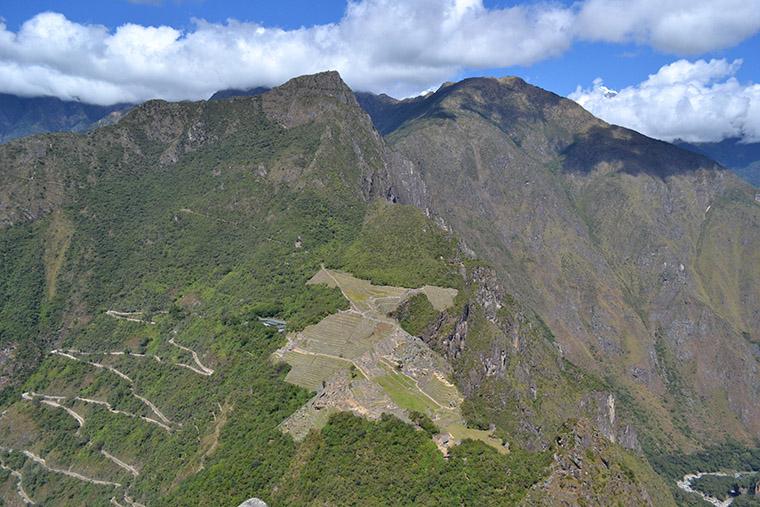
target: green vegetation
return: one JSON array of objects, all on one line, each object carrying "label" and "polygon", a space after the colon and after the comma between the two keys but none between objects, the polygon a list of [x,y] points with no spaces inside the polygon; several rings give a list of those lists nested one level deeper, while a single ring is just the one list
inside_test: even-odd
[{"label": "green vegetation", "polygon": [[453,238],[432,223],[418,210],[407,206],[391,205],[381,201],[372,204],[372,210],[368,215],[357,238],[346,251],[341,262],[343,268],[359,278],[367,279],[378,285],[389,285],[412,288],[422,286],[426,284],[458,288],[462,282],[453,262],[456,254],[456,244]]},{"label": "green vegetation", "polygon": [[704,450],[691,454],[666,454],[648,457],[657,472],[673,480],[680,479],[686,474],[700,472],[718,472],[723,470],[742,471],[755,471],[760,470],[760,448],[748,448],[736,442],[730,441],[723,444],[709,447]]},{"label": "green vegetation", "polygon": [[732,507],[760,507],[760,498],[756,495],[742,495],[735,498],[732,503]]},{"label": "green vegetation", "polygon": [[439,433],[441,432],[438,428],[430,418],[430,417],[425,414],[421,412],[415,411],[410,411],[409,416],[410,420],[424,430],[428,435],[432,436]]},{"label": "green vegetation", "polygon": [[[413,208],[371,199],[384,190],[385,149],[360,112],[319,87],[318,93],[307,90],[226,102],[168,104],[156,100],[139,107],[117,124],[84,136],[62,135],[20,141],[0,148],[2,223],[25,222],[0,229],[0,346],[13,345],[12,366],[30,353],[29,374],[12,376],[19,382],[3,390],[0,444],[17,450],[1,460],[23,475],[23,486],[36,503],[47,505],[104,505],[127,496],[147,505],[235,505],[254,495],[274,505],[513,505],[550,472],[551,452],[524,452],[521,442],[539,448],[596,383],[559,357],[550,332],[538,317],[509,301],[494,320],[475,300],[477,285],[461,273],[477,264],[460,258],[455,238]],[[345,369],[348,387],[383,400],[370,408],[386,412],[387,395],[401,407],[390,408],[424,430],[386,414],[373,422],[325,407],[297,442],[282,430],[331,375]],[[424,291],[410,299],[401,323],[416,335],[440,317],[443,328],[425,344],[404,335],[407,357],[413,362],[440,345],[414,377],[408,361],[388,362],[368,373],[355,359],[381,339],[399,340],[398,326],[386,317],[408,294],[406,287]],[[261,316],[287,320],[287,328],[320,349],[315,357],[293,350],[283,354],[290,365],[271,360],[288,338],[258,321]],[[452,354],[453,380],[442,356],[447,351],[443,342],[460,318],[468,318],[467,348]],[[450,382],[470,383],[464,413],[482,429],[468,428],[460,412],[462,397]],[[431,437],[440,431],[463,443],[450,447],[447,461]],[[343,283],[312,279],[326,265]],[[617,476],[640,481],[641,473],[629,462]],[[117,487],[94,484],[61,471],[120,483]],[[136,322],[114,317],[109,310],[140,315]],[[485,375],[485,362],[499,369],[498,375]],[[6,474],[3,494],[16,494]],[[30,459],[32,454],[47,459],[48,469]],[[498,437],[485,430],[493,423]],[[509,437],[510,452],[501,443]]]},{"label": "green vegetation", "polygon": [[[16,367],[8,372],[0,370],[0,374],[5,373],[13,378],[23,379],[31,372],[38,362],[41,354],[41,344],[38,339],[43,322],[45,280],[40,235],[43,228],[39,225],[19,225],[0,232],[0,351],[11,354]],[[0,407],[15,393],[10,389],[0,390]]]},{"label": "green vegetation", "polygon": [[[728,441],[722,444],[711,446],[701,451],[691,454],[676,453],[672,454],[649,455],[648,459],[657,473],[666,478],[672,489],[675,498],[683,505],[705,505],[700,498],[676,488],[675,482],[682,479],[685,475],[700,472],[720,472],[724,471],[728,473],[754,471],[760,470],[760,448],[748,448],[734,441]],[[712,488],[724,482],[719,479],[718,481],[706,480],[707,487]],[[704,476],[704,480],[713,476]]]},{"label": "green vegetation", "polygon": [[403,329],[413,336],[420,336],[425,329],[431,324],[439,313],[435,310],[425,294],[420,294],[412,295],[398,310],[395,316],[399,321]]},{"label": "green vegetation", "polygon": [[499,454],[480,442],[467,441],[453,449],[447,462],[428,436],[390,416],[384,416],[380,421],[370,422],[345,413],[334,415],[320,434],[312,434],[302,445],[290,471],[284,478],[276,497],[277,503],[292,505],[322,504],[333,505],[485,505],[515,505],[542,475],[549,462],[549,453],[528,454],[522,453]]},{"label": "green vegetation", "polygon": [[16,340],[25,341],[37,331],[39,321],[41,300],[45,282],[41,254],[41,243],[39,239],[39,227],[27,226],[13,227],[5,230],[0,237],[0,345],[6,345]]},{"label": "green vegetation", "polygon": [[738,496],[742,490],[746,491],[749,490],[753,491],[758,482],[757,475],[744,475],[739,477],[707,475],[699,478],[692,481],[693,488],[709,496],[723,500],[733,496]]},{"label": "green vegetation", "polygon": [[[22,473],[24,488],[37,503],[48,505],[106,505],[112,496],[127,495],[146,505],[234,505],[255,495],[275,505],[292,503],[287,484],[308,484],[318,460],[291,477],[314,439],[335,442],[345,437],[338,423],[298,444],[278,426],[307,401],[323,379],[307,375],[299,380],[290,375],[307,370],[271,362],[271,354],[284,344],[284,336],[258,322],[262,316],[286,319],[289,331],[300,331],[349,307],[339,289],[307,282],[323,263],[361,272],[375,280],[411,287],[431,284],[461,285],[453,260],[454,242],[415,208],[365,202],[352,181],[359,181],[351,142],[320,145],[326,122],[335,134],[346,127],[336,118],[285,129],[267,118],[258,99],[213,105],[148,103],[117,124],[86,136],[50,136],[59,178],[72,184],[49,233],[50,219],[0,230],[0,303],[2,347],[14,339],[20,352],[40,355],[28,364],[35,372],[20,386],[4,390],[6,414],[0,419],[0,445],[33,452],[53,467],[123,484],[121,488],[98,486],[45,469],[17,452],[2,461]],[[366,450],[365,461],[332,476],[359,478],[374,455],[384,469],[382,476],[362,478],[366,486],[351,493],[368,499],[390,484],[405,484],[407,469],[395,465],[409,459],[435,464],[441,493],[456,498],[497,498],[493,488],[509,485],[514,499],[542,475],[544,462],[533,455],[513,462],[489,447],[467,442],[452,455],[463,456],[447,465],[428,435],[393,418],[378,423],[354,422],[356,446],[344,450]],[[166,122],[186,128],[198,121],[210,141],[199,145],[186,144],[187,132],[170,133]],[[83,427],[63,409],[18,397],[23,390],[58,397],[60,405],[81,415]],[[141,318],[156,325],[115,319],[105,311],[142,312]],[[492,478],[489,459],[520,474]],[[138,470],[136,477],[106,458],[101,449]],[[337,464],[349,454],[331,447],[329,463]],[[53,347],[44,341],[49,329],[63,331]],[[25,154],[14,144],[3,147],[5,158]],[[70,357],[40,353],[54,347],[73,351]],[[430,486],[424,475],[415,473],[416,492]],[[452,480],[465,474],[483,484],[470,486]],[[214,374],[202,375],[190,350]],[[293,171],[303,171],[297,186],[288,183]],[[372,146],[363,145],[365,160],[373,160]],[[354,343],[344,338],[343,353]],[[417,389],[418,399],[434,404]],[[176,149],[167,139],[179,139]],[[428,418],[422,426],[432,432]]]},{"label": "green vegetation", "polygon": [[[605,384],[566,361],[557,357],[553,337],[541,320],[511,299],[497,313],[499,325],[488,320],[483,309],[475,305],[469,305],[467,347],[461,357],[452,362],[458,378],[478,379],[477,387],[463,402],[462,411],[469,425],[484,430],[493,424],[496,428],[495,436],[512,442],[517,434],[525,446],[538,445],[540,435],[533,431],[526,431],[525,421],[528,416],[532,423],[546,431],[544,438],[551,438],[570,415],[594,417],[581,412],[579,405],[584,396],[607,389]],[[485,376],[482,372],[482,362],[487,358],[494,362],[494,343],[503,351],[504,369],[500,375]]]}]

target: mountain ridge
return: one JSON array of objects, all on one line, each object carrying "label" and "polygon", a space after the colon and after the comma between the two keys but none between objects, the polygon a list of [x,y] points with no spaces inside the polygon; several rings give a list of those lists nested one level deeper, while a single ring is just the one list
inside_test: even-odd
[{"label": "mountain ridge", "polygon": [[[641,381],[661,397],[675,381],[661,376],[668,368],[662,335],[670,324],[660,324],[672,305],[668,301],[681,290],[670,279],[690,287],[692,304],[712,312],[714,329],[733,337],[729,341],[744,350],[739,356],[752,356],[752,347],[739,332],[728,330],[735,325],[746,334],[758,324],[742,316],[729,325],[722,297],[703,295],[705,281],[700,269],[713,273],[715,254],[699,253],[707,237],[713,249],[713,236],[699,232],[706,213],[716,213],[716,203],[742,202],[741,209],[757,214],[753,189],[708,159],[596,119],[574,103],[516,80],[469,79],[422,99],[429,106],[385,135],[390,145],[412,162],[396,187],[401,200],[426,210],[463,236],[468,247],[495,264],[522,300],[527,301],[545,318],[563,307],[588,310],[549,319],[550,325],[574,363],[593,369],[621,354],[637,357],[622,376],[629,389],[641,390]],[[631,261],[643,267],[655,265],[646,255],[659,255],[664,270],[654,270],[647,280],[636,281],[643,273]],[[562,285],[583,287],[570,305],[553,297],[569,293]],[[747,291],[744,315],[752,315],[753,288],[746,285],[732,290]],[[735,261],[731,265],[755,278],[753,260]],[[751,434],[756,434],[757,414],[740,416]],[[659,219],[651,210],[669,213],[681,208],[679,221]],[[749,366],[740,382],[744,389],[756,389]],[[612,214],[616,220],[606,218],[622,199],[637,199]],[[701,259],[699,267],[689,267],[688,258]],[[736,373],[742,371],[738,357],[732,358]],[[720,207],[720,220],[734,220]],[[500,93],[503,102],[482,99]],[[711,376],[723,372],[723,366],[714,365]],[[756,227],[750,225],[745,234],[756,235]],[[679,223],[694,223],[688,233]],[[656,237],[676,239],[671,246]],[[737,413],[748,414],[753,410],[746,405]],[[595,336],[601,331],[607,336],[601,343]],[[744,398],[747,403],[758,395],[755,391]],[[536,282],[542,278],[548,284],[544,290]],[[620,369],[617,358],[608,367]],[[638,222],[626,215],[635,210]],[[702,357],[699,362],[710,365],[710,358]],[[549,252],[571,256],[565,260]],[[689,193],[698,199],[689,205]],[[553,301],[540,303],[546,295]]]},{"label": "mountain ridge", "polygon": [[103,106],[88,104],[76,101],[67,101],[52,97],[23,97],[5,93],[0,93],[0,144],[16,138],[39,133],[62,131],[69,131],[82,132],[107,122],[117,121],[121,114],[133,105],[127,104],[116,104],[108,106]]}]

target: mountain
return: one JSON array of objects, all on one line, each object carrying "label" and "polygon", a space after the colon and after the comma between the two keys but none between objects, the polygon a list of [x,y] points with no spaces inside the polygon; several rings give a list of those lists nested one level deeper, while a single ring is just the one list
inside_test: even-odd
[{"label": "mountain", "polygon": [[222,100],[234,97],[239,97],[254,96],[262,94],[270,90],[269,88],[263,87],[253,87],[255,88],[241,89],[227,89],[218,91],[213,94],[208,100]]},{"label": "mountain", "polygon": [[[493,265],[501,282],[513,297],[535,310],[546,322],[564,359],[608,382],[617,422],[625,421],[637,430],[639,442],[649,454],[696,448],[731,437],[752,444],[760,429],[758,370],[759,284],[760,207],[754,200],[754,189],[709,159],[597,119],[576,104],[514,78],[494,79],[476,78],[445,86],[425,98],[396,104],[380,96],[368,111],[390,145],[407,163],[393,178],[397,201],[415,205],[462,238],[469,251]],[[485,360],[460,366],[465,392],[474,392],[492,418],[493,406],[515,404],[515,397],[498,399],[505,389],[523,388],[517,399],[529,400],[534,385],[518,382],[506,368],[494,369]],[[482,352],[509,364],[515,350],[488,342]],[[546,425],[534,423],[537,436]]]},{"label": "mountain", "polygon": [[687,150],[707,156],[734,170],[737,174],[756,187],[760,187],[760,143],[744,143],[738,138],[729,138],[718,142],[692,143],[677,140],[674,144]]},{"label": "mountain", "polygon": [[0,93],[0,144],[12,139],[38,133],[65,131],[83,132],[103,122],[113,121],[131,106],[127,104],[118,104],[110,106],[102,106],[87,104],[76,101],[66,101],[53,97],[20,97],[15,95]]},{"label": "mountain", "polygon": [[[751,188],[706,158],[604,123],[572,103],[514,78],[465,80],[405,102],[354,94],[334,72],[300,77],[255,96],[196,102],[146,101],[117,122],[88,132],[29,136],[0,146],[0,498],[11,504],[30,500],[43,505],[236,505],[253,497],[274,505],[609,505],[672,505],[689,497],[675,489],[675,474],[723,465],[741,466],[756,433],[756,399],[758,206]],[[732,437],[731,464],[716,448]]]},{"label": "mountain", "polygon": [[[464,398],[445,359],[414,334],[424,327],[426,336],[441,337],[467,312],[472,325],[496,333],[501,317],[489,323],[476,295],[488,269],[461,257],[455,239],[412,207],[386,203],[394,159],[351,93],[335,72],[298,78],[259,96],[223,101],[169,103],[153,100],[131,110],[120,122],[83,134],[63,133],[26,137],[0,147],[2,194],[0,246],[0,363],[3,393],[0,421],[0,495],[10,503],[26,499],[45,505],[176,505],[237,504],[256,496],[272,505],[331,504],[516,504],[551,471],[551,449],[530,451],[501,431],[465,426]],[[618,447],[597,449],[595,443],[586,452],[618,467],[636,457]],[[637,506],[641,491],[632,485],[625,499]],[[265,325],[285,321],[286,334]],[[540,326],[526,311],[525,325]],[[362,344],[341,337],[361,336]]]}]

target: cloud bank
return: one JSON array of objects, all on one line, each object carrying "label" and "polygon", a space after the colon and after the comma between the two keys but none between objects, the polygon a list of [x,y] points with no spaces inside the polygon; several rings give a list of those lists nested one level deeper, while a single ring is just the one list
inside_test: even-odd
[{"label": "cloud bank", "polygon": [[616,91],[605,87],[601,79],[596,79],[591,88],[585,89],[579,87],[569,96],[597,116],[609,122],[628,127],[653,137],[669,141],[680,139],[692,142],[718,141],[730,137],[737,137],[749,142],[760,142],[760,84],[741,84],[734,76],[742,64],[741,59],[730,62],[724,59],[700,60],[694,62],[680,60],[660,68],[658,72],[639,84]]},{"label": "cloud bank", "polygon": [[44,12],[28,20],[15,33],[0,23],[0,91],[24,95],[49,95],[101,104],[159,98],[172,100],[205,98],[218,89],[276,85],[296,75],[331,69],[338,70],[353,88],[404,96],[432,87],[466,69],[527,65],[562,53],[578,40],[643,43],[668,52],[689,54],[731,46],[760,30],[760,0],[624,0],[587,0],[571,4],[532,3],[505,8],[486,8],[480,0],[361,0],[348,3],[343,18],[335,23],[288,30],[232,20],[219,24],[196,20],[191,30],[184,32],[168,26],[157,27],[125,24],[112,31],[103,26],[74,23],[57,13]]}]

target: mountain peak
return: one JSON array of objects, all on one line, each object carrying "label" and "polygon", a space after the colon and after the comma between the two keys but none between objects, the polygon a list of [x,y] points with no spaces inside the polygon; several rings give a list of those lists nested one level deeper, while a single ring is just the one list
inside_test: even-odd
[{"label": "mountain peak", "polygon": [[296,77],[273,89],[273,91],[278,91],[287,93],[310,94],[326,95],[335,97],[347,103],[353,100],[353,92],[343,80],[337,71],[332,70],[309,75]]},{"label": "mountain peak", "polygon": [[305,123],[330,110],[340,109],[340,105],[360,109],[353,92],[342,79],[337,71],[327,71],[315,74],[296,77],[262,95],[264,108],[270,116],[276,119],[283,125],[291,127]]},{"label": "mountain peak", "polygon": [[528,83],[525,80],[517,76],[506,76],[499,78],[495,78],[500,84],[504,84],[513,86],[518,85],[524,85]]}]

